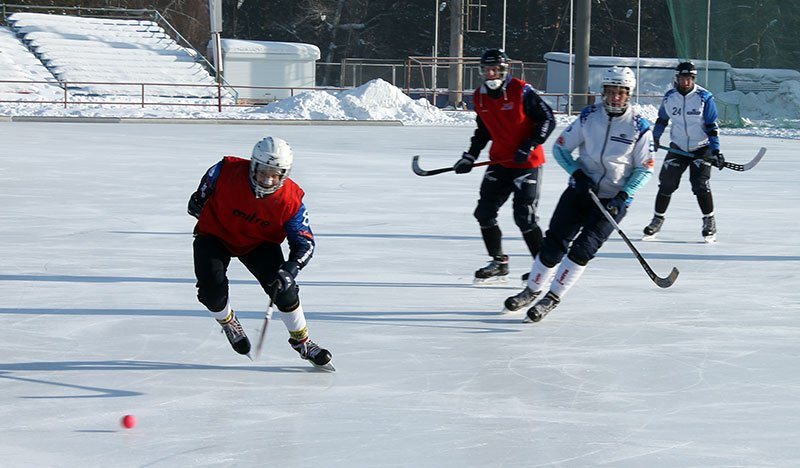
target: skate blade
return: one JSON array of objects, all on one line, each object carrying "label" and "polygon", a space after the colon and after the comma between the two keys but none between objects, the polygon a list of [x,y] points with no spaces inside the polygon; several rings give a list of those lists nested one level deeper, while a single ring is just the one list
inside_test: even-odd
[{"label": "skate blade", "polygon": [[651,234],[653,235],[643,235],[641,238],[642,241],[651,241],[656,240],[656,234]]},{"label": "skate blade", "polygon": [[324,365],[319,365],[310,361],[309,361],[315,368],[328,372],[335,372],[336,370],[332,364],[330,362]]},{"label": "skate blade", "polygon": [[474,278],[473,285],[478,286],[487,286],[504,284],[508,284],[508,275],[504,276],[485,278]]},{"label": "skate blade", "polygon": [[713,235],[709,236],[704,236],[704,242],[708,244],[709,243],[715,243],[716,241],[716,235]]},{"label": "skate blade", "polygon": [[523,319],[522,323],[537,323],[541,321],[547,314],[542,315],[538,320],[535,320],[530,317],[526,314],[525,318]]}]

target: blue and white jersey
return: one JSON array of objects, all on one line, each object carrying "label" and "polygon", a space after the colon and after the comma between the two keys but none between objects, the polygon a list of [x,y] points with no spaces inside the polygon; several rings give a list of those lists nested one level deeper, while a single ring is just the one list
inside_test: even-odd
[{"label": "blue and white jersey", "polygon": [[[631,201],[635,194],[652,176],[654,164],[653,142],[650,121],[629,106],[622,115],[610,117],[601,104],[587,106],[581,113],[580,116],[565,129],[554,144],[553,153],[559,165],[571,174],[580,169],[598,185],[598,198],[612,198],[620,191],[626,191]],[[578,157],[574,158],[571,152],[578,148]],[[571,177],[570,184],[575,184]]]},{"label": "blue and white jersey", "polygon": [[654,137],[660,139],[667,125],[671,120],[670,140],[682,150],[690,152],[708,146],[712,150],[720,150],[718,133],[717,110],[712,93],[697,84],[693,89],[684,96],[674,88],[668,91],[665,95],[659,110],[658,118],[653,130]]}]

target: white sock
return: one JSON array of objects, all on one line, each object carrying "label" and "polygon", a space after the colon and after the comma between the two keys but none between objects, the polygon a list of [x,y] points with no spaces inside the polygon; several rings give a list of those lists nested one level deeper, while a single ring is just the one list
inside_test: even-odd
[{"label": "white sock", "polygon": [[531,290],[535,292],[541,291],[549,282],[556,267],[549,268],[544,265],[540,260],[538,255],[537,255],[532,266],[527,283],[527,287]]},{"label": "white sock", "polygon": [[231,308],[230,301],[230,297],[225,306],[221,311],[217,312],[209,311],[213,318],[219,321],[223,321],[228,318],[229,313],[230,315]]},{"label": "white sock", "polygon": [[308,337],[308,331],[302,305],[298,305],[298,307],[290,312],[280,312],[280,316],[292,338],[298,341],[302,341]]},{"label": "white sock", "polygon": [[586,267],[585,265],[579,265],[567,258],[565,258],[561,263],[557,272],[551,285],[550,291],[561,299],[567,292],[579,279]]}]

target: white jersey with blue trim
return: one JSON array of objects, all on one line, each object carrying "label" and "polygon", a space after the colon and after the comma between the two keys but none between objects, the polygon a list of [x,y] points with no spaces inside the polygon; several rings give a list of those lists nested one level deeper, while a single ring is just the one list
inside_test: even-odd
[{"label": "white jersey with blue trim", "polygon": [[[626,191],[631,198],[639,188],[650,178],[654,164],[653,142],[650,122],[642,115],[629,106],[622,115],[610,117],[601,104],[595,104],[585,108],[577,119],[570,124],[561,134],[554,145],[554,156],[559,164],[570,174],[579,168],[598,185],[598,195],[601,199],[614,197],[619,191]],[[578,148],[578,157],[574,158],[571,153]]]},{"label": "white jersey with blue trim", "polygon": [[656,138],[660,138],[667,123],[671,121],[670,132],[670,140],[682,150],[691,152],[707,146],[713,149],[719,149],[717,110],[712,93],[696,84],[685,96],[673,88],[666,93],[659,109],[659,116],[653,132]]}]

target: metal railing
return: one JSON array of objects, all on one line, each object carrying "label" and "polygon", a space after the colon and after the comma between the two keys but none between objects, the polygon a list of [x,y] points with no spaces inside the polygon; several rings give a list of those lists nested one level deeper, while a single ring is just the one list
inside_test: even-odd
[{"label": "metal railing", "polygon": [[[201,84],[159,83],[135,83],[75,81],[65,82],[0,80],[0,92],[7,96],[16,92],[20,99],[1,99],[0,103],[11,104],[56,104],[66,108],[79,105],[156,107],[160,106],[183,107],[200,107],[215,108],[219,112],[229,109],[242,108],[257,108],[276,101],[239,101],[224,93],[221,88]],[[577,97],[584,96],[591,104],[598,96],[594,94],[574,94],[571,102],[567,93],[540,93],[557,114],[574,114],[580,109],[569,111],[566,107]],[[237,86],[240,88],[287,92],[292,97],[306,91],[316,91],[337,92],[353,88],[343,87],[298,87],[258,86]],[[3,89],[3,84],[14,85],[41,85],[41,89],[32,89],[28,91],[7,91]],[[412,98],[424,97],[431,100],[432,95],[430,89],[412,89],[405,92]],[[216,93],[190,96],[180,92],[182,89],[213,89]],[[43,90],[53,87],[53,99],[42,99]],[[151,92],[157,88],[176,89],[175,93],[170,94]],[[641,95],[640,98],[650,98],[657,101],[661,99],[662,95]],[[94,86],[106,87],[104,95],[93,91]],[[471,90],[464,90],[465,95],[471,95]],[[59,98],[54,97],[58,92]]]},{"label": "metal railing", "polygon": [[[217,107],[220,112],[226,107],[236,106],[236,99],[221,88],[206,84],[188,83],[172,83],[144,82],[132,83],[89,81],[30,81],[0,80],[0,92],[3,92],[3,84],[26,85],[42,85],[41,89],[33,89],[29,92],[25,91],[4,91],[5,95],[17,93],[21,99],[2,99],[0,103],[35,104],[59,104],[66,108],[72,105],[90,104],[95,105],[135,105],[143,108],[147,106],[192,106]],[[187,95],[179,90],[193,88],[212,89],[216,92],[205,95]],[[102,86],[113,89],[119,89],[118,93],[100,93],[92,92],[91,86]],[[155,87],[177,90],[174,94],[147,93]],[[53,87],[52,99],[40,99],[43,91]],[[57,92],[61,95],[60,99],[55,98]]]}]

